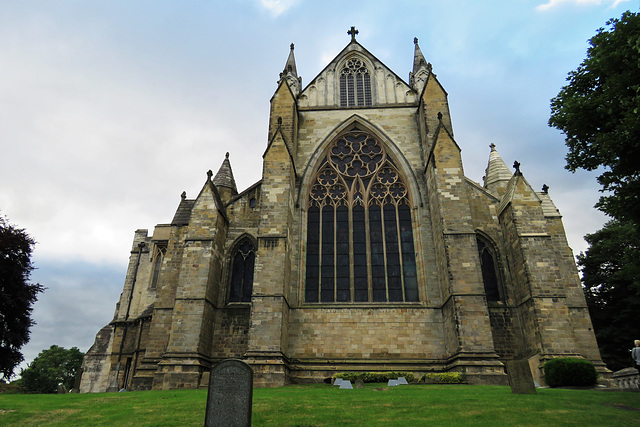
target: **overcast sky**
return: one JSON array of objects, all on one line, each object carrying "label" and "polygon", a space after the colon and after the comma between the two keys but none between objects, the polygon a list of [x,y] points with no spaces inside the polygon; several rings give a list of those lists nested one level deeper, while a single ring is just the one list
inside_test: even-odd
[{"label": "overcast sky", "polygon": [[261,178],[261,156],[266,146],[269,103],[292,42],[303,87],[351,40],[346,31],[353,25],[359,30],[358,41],[407,82],[412,65],[414,36],[448,94],[455,137],[461,148],[466,176],[481,183],[493,142],[508,165],[520,160],[522,173],[537,191],[545,184],[564,218],[570,245],[576,254],[587,249],[582,237],[599,229],[607,219],[592,207],[600,196],[594,173],[570,173],[564,169],[566,149],[562,133],[548,127],[549,102],[566,82],[566,75],[584,60],[589,38],[611,18],[639,8],[637,0],[351,1],[284,0],[192,1],[22,1],[0,0],[0,211],[37,240],[32,279],[48,287],[35,306],[31,341],[23,350],[27,362],[52,344],[88,350],[98,330],[111,320],[122,287],[134,230],[170,222],[184,190],[194,198],[205,181],[207,170],[217,171],[227,150],[240,192]]}]

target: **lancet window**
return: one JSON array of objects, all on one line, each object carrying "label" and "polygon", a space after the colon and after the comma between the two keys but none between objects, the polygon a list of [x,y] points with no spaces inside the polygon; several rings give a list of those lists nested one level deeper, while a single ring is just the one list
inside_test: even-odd
[{"label": "lancet window", "polygon": [[251,302],[253,282],[255,258],[255,247],[253,243],[249,238],[244,238],[237,246],[233,253],[231,263],[231,276],[229,298],[229,302]]},{"label": "lancet window", "polygon": [[499,282],[500,284],[500,276],[497,268],[498,266],[496,254],[493,245],[478,235],[477,240],[477,244],[485,292],[487,301],[500,301],[501,299]]},{"label": "lancet window", "polygon": [[305,302],[311,303],[386,302],[418,302],[418,289],[412,223],[411,203],[406,186],[395,164],[388,156],[381,142],[367,133],[354,129],[336,140],[331,146],[326,157],[322,160],[311,186],[308,201],[306,270],[305,277]]},{"label": "lancet window", "polygon": [[167,249],[167,242],[159,242],[155,244],[153,256],[153,268],[152,277],[150,285],[150,288],[155,289],[157,285],[162,265]]},{"label": "lancet window", "polygon": [[340,107],[351,107],[372,106],[370,75],[368,69],[362,60],[357,58],[352,58],[347,60],[340,73]]}]

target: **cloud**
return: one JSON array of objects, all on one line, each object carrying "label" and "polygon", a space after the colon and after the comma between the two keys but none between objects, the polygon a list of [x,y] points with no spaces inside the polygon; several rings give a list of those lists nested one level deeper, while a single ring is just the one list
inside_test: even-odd
[{"label": "cloud", "polygon": [[611,4],[609,8],[613,9],[622,3],[629,1],[630,0],[549,0],[546,4],[539,5],[534,8],[539,11],[543,11],[551,9],[559,6],[563,4],[571,4],[581,6],[598,6],[604,4]]},{"label": "cloud", "polygon": [[274,16],[276,17],[280,15],[299,3],[299,0],[260,0],[260,4],[266,9]]}]

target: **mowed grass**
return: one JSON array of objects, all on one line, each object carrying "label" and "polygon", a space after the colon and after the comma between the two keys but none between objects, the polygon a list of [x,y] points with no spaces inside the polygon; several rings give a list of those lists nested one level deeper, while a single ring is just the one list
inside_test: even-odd
[{"label": "mowed grass", "polygon": [[[296,426],[428,426],[458,426],[462,425],[515,426],[577,425],[584,426],[623,426],[640,424],[640,393],[587,390],[541,389],[534,395],[513,395],[509,387],[458,385],[413,385],[387,388],[384,384],[367,385],[364,389],[342,390],[328,385],[292,386],[269,389],[255,389],[253,400],[253,425]],[[0,426],[97,426],[101,425],[136,426],[203,426],[207,394],[205,390],[176,390],[115,393],[51,395],[0,395]]]}]

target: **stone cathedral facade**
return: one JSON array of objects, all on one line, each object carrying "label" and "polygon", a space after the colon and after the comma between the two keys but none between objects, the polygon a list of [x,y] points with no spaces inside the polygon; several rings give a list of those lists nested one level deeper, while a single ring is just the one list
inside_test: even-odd
[{"label": "stone cathedral facade", "polygon": [[100,330],[84,361],[81,392],[204,387],[212,365],[226,358],[241,358],[253,367],[256,387],[323,381],[337,372],[360,371],[465,372],[469,382],[505,384],[504,360],[527,359],[537,379],[543,362],[557,356],[580,356],[593,362],[601,372],[607,372],[600,357],[572,252],[568,246],[561,218],[546,189],[534,191],[518,168],[511,172],[493,145],[488,150],[488,164],[482,185],[466,178],[450,115],[447,94],[421,52],[416,38],[413,68],[406,83],[357,41],[353,27],[349,44],[304,88],[297,74],[293,45],[271,101],[268,135],[264,150],[262,180],[238,193],[228,153],[215,176],[210,170],[196,198],[182,197],[172,221],[135,232],[125,284],[112,322]]}]

